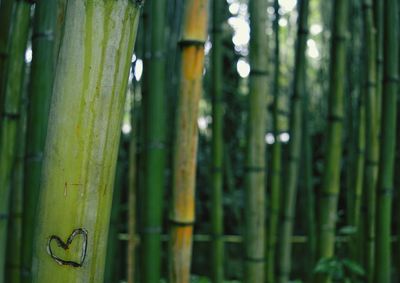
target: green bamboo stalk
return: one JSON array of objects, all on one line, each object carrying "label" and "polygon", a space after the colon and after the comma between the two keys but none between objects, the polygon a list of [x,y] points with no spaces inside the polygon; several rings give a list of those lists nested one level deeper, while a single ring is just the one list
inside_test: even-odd
[{"label": "green bamboo stalk", "polygon": [[285,180],[285,192],[282,205],[281,236],[280,240],[279,253],[278,282],[285,283],[289,280],[291,268],[291,238],[293,233],[294,217],[296,202],[296,197],[298,184],[299,166],[301,155],[302,128],[303,110],[302,100],[306,94],[305,84],[306,74],[306,45],[308,34],[308,20],[309,0],[301,0],[298,4],[299,13],[297,39],[294,76],[293,93],[291,97],[291,106],[289,126],[290,130],[290,138],[288,151],[287,170],[287,177]]},{"label": "green bamboo stalk", "polygon": [[129,238],[128,242],[127,265],[127,283],[134,283],[136,275],[136,250],[138,242],[137,241],[136,221],[137,193],[137,147],[136,143],[137,143],[138,112],[138,106],[135,100],[136,94],[139,90],[139,87],[133,89],[132,101],[131,108],[131,121],[132,129],[130,135],[129,146],[128,181],[128,232]]},{"label": "green bamboo stalk", "polygon": [[30,283],[32,279],[31,271],[33,251],[33,235],[36,224],[35,220],[39,190],[44,147],[47,130],[48,118],[53,83],[58,42],[60,36],[58,30],[61,29],[62,23],[56,24],[57,14],[62,20],[65,7],[64,0],[44,0],[38,2],[35,7],[35,14],[32,38],[32,59],[29,86],[29,102],[28,106],[27,135],[26,155],[25,168],[24,193],[23,229],[21,257],[22,257],[22,282],[26,283]]},{"label": "green bamboo stalk", "polygon": [[267,93],[266,95],[268,70],[266,25],[266,1],[253,0],[249,2],[250,26],[251,30],[249,58],[251,71],[250,74],[250,89],[248,101],[247,140],[245,171],[245,189],[244,216],[245,221],[244,234],[244,282],[253,283],[264,282],[265,278],[265,239],[266,241],[265,216],[265,148],[266,110]]},{"label": "green bamboo stalk", "polygon": [[310,118],[308,106],[309,106],[309,100],[307,95],[305,95],[303,100],[302,107],[303,116],[302,125],[303,134],[302,135],[302,146],[304,149],[302,153],[303,167],[303,172],[304,176],[302,182],[303,190],[306,200],[306,207],[305,211],[307,235],[308,259],[307,282],[312,282],[313,268],[315,266],[316,254],[316,246],[317,242],[316,237],[316,231],[315,198],[313,182],[313,156],[310,129]]},{"label": "green bamboo stalk", "polygon": [[[25,76],[22,82],[23,86],[21,90],[23,92],[21,102],[21,106],[20,117],[17,128],[18,128],[16,143],[16,152],[15,161],[13,165],[12,179],[10,184],[12,193],[10,196],[10,211],[8,227],[8,234],[6,256],[6,264],[5,281],[11,283],[17,283],[21,282],[21,258],[22,236],[22,223],[23,201],[24,164],[25,150],[27,104],[26,87],[26,81]],[[26,73],[28,68],[23,71]]]},{"label": "green bamboo stalk", "polygon": [[145,160],[144,167],[144,186],[142,220],[141,226],[142,228],[141,246],[142,252],[142,260],[141,277],[143,282],[150,283],[160,283],[161,269],[161,248],[162,212],[165,182],[165,164],[166,144],[165,146],[166,132],[165,93],[165,17],[166,1],[149,1],[150,9],[150,49],[148,65],[146,84],[147,93],[143,97],[145,105],[145,135],[144,156]]},{"label": "green bamboo stalk", "polygon": [[195,186],[196,156],[198,140],[197,123],[202,85],[202,77],[204,62],[204,44],[207,36],[208,0],[187,0],[184,5],[184,15],[182,35],[180,43],[181,47],[181,77],[176,118],[176,129],[173,153],[172,200],[170,216],[170,244],[169,283],[189,283],[193,227],[195,219]]},{"label": "green bamboo stalk", "polygon": [[375,237],[376,187],[378,168],[379,155],[378,126],[379,120],[377,114],[377,92],[376,87],[377,83],[376,50],[377,43],[373,17],[372,0],[363,0],[363,13],[365,49],[366,57],[364,61],[366,62],[365,75],[365,88],[364,92],[366,105],[366,116],[365,125],[369,125],[366,128],[366,140],[365,187],[367,206],[367,215],[365,219],[366,225],[366,232],[365,263],[367,274],[368,282],[374,282],[374,278],[373,274],[375,262]]},{"label": "green bamboo stalk", "polygon": [[[318,233],[319,237],[318,244],[318,259],[334,257],[335,237],[335,227],[337,215],[337,207],[340,183],[340,167],[342,151],[342,137],[344,113],[344,93],[346,62],[347,21],[348,17],[347,9],[349,4],[347,0],[334,0],[333,23],[331,48],[330,79],[330,84],[328,102],[327,148],[326,149],[325,166],[320,197],[320,209],[319,213],[320,217]],[[327,273],[317,278],[317,283],[330,282],[330,277]]]},{"label": "green bamboo stalk", "polygon": [[279,12],[280,6],[278,0],[274,0],[274,14],[275,16],[273,25],[275,41],[274,60],[274,89],[273,112],[273,127],[275,142],[272,146],[271,159],[270,194],[269,209],[268,213],[269,219],[267,237],[267,252],[266,256],[267,258],[266,262],[267,268],[266,273],[267,282],[270,283],[276,282],[275,275],[275,258],[278,233],[278,223],[280,204],[282,165],[281,143],[279,139],[280,132],[281,132],[279,112],[279,96],[280,86],[279,82],[280,74],[280,43],[279,38],[280,34],[279,29],[279,22],[280,16]]},{"label": "green bamboo stalk", "polygon": [[33,260],[33,282],[54,282],[55,277],[59,283],[86,282],[103,282],[106,245],[116,162],[122,117],[130,65],[136,34],[141,2],[128,0],[116,1],[95,0],[91,1],[74,0],[67,2],[64,30],[56,69],[46,142],[40,188]]},{"label": "green bamboo stalk", "polygon": [[114,189],[110,219],[108,236],[107,245],[106,260],[104,280],[105,283],[111,283],[119,281],[118,275],[119,270],[118,269],[121,265],[121,258],[119,248],[119,242],[118,237],[121,220],[121,196],[124,183],[126,167],[127,166],[123,141],[122,142],[123,137],[122,135],[120,143],[117,163],[116,168]]},{"label": "green bamboo stalk", "polygon": [[[11,0],[2,0],[0,3],[0,105],[4,105],[5,95],[5,88],[7,69],[10,55],[9,48],[11,36],[10,37],[11,31],[11,25],[13,21],[13,17],[15,9],[15,1]],[[4,117],[0,116],[0,125]]]},{"label": "green bamboo stalk", "polygon": [[10,27],[9,62],[6,73],[4,89],[4,104],[1,109],[3,119],[0,128],[0,223],[0,282],[4,282],[5,275],[4,272],[7,241],[7,233],[9,214],[9,199],[10,193],[14,193],[11,189],[11,183],[13,167],[16,159],[18,128],[20,117],[21,101],[25,71],[25,52],[28,40],[30,4],[25,1],[17,1],[14,13]]},{"label": "green bamboo stalk", "polygon": [[224,117],[223,110],[224,106],[223,99],[223,72],[222,68],[223,60],[222,54],[223,50],[222,40],[223,10],[223,2],[219,0],[212,0],[212,65],[211,69],[212,75],[212,161],[212,183],[211,234],[213,235],[211,268],[212,272],[211,278],[213,283],[222,283],[224,279],[224,244],[222,236],[224,232],[223,225],[223,162],[224,158],[223,135],[223,121]]},{"label": "green bamboo stalk", "polygon": [[383,78],[383,14],[383,5],[384,1],[380,0],[373,0],[373,14],[374,24],[376,32],[376,49],[375,47],[376,55],[375,57],[376,61],[376,81],[379,82],[376,86],[377,102],[376,106],[377,108],[377,116],[379,120],[377,125],[378,129],[378,132],[380,132],[381,117],[382,99],[382,86],[381,82]]},{"label": "green bamboo stalk", "polygon": [[381,131],[380,156],[378,174],[377,200],[376,217],[376,247],[375,282],[385,283],[392,282],[391,275],[391,214],[394,172],[395,144],[396,140],[396,122],[398,79],[399,65],[398,58],[399,54],[398,35],[398,1],[394,0],[384,0],[384,36],[383,40],[385,44],[383,48],[384,59],[383,68],[383,87]]}]

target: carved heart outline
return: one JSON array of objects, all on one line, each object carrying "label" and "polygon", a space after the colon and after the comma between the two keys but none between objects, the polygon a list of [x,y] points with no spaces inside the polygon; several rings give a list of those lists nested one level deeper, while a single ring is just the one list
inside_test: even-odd
[{"label": "carved heart outline", "polygon": [[[86,256],[87,248],[87,244],[88,234],[86,230],[82,228],[76,228],[78,229],[74,229],[70,236],[68,238],[66,242],[62,241],[59,236],[55,235],[51,235],[48,242],[47,249],[47,250],[49,254],[58,264],[63,265],[68,265],[74,267],[81,267],[83,264]],[[65,260],[55,255],[52,249],[51,244],[52,241],[55,241],[58,247],[60,247],[65,250],[67,250],[73,241],[75,237],[79,236],[80,234],[83,238],[81,257],[79,262]]]}]

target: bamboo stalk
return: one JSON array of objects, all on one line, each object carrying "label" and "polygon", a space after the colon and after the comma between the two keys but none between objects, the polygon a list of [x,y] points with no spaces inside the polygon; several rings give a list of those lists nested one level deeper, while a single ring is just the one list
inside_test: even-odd
[{"label": "bamboo stalk", "polygon": [[[21,261],[22,233],[23,192],[24,172],[25,143],[26,141],[26,122],[27,106],[26,83],[26,77],[25,75],[21,82],[23,85],[21,90],[22,92],[20,117],[17,128],[20,130],[17,132],[15,160],[13,165],[12,174],[10,185],[10,189],[12,193],[10,197],[10,211],[8,227],[8,234],[6,254],[6,265],[5,280],[9,283],[17,283],[21,282]],[[29,68],[25,68],[24,73],[27,74]]]},{"label": "bamboo stalk", "polygon": [[110,216],[109,229],[107,242],[106,263],[105,273],[104,278],[104,282],[109,283],[118,282],[120,278],[119,277],[119,271],[118,269],[121,265],[121,258],[119,244],[118,239],[119,229],[121,221],[121,198],[125,177],[125,173],[127,165],[127,162],[125,154],[123,136],[122,136],[120,141],[118,157],[116,168],[114,190],[113,195],[112,206]]},{"label": "bamboo stalk", "polygon": [[[13,21],[13,17],[15,9],[15,1],[11,0],[4,0],[0,2],[0,105],[4,105],[5,99],[5,89],[6,77],[9,59],[10,55],[9,48],[11,36],[10,37],[11,31],[11,25]],[[0,116],[0,125],[4,117]]]},{"label": "bamboo stalk", "polygon": [[189,283],[191,255],[193,226],[195,219],[195,196],[194,192],[195,187],[196,156],[198,139],[197,122],[202,85],[202,78],[204,59],[204,45],[207,35],[207,0],[187,0],[185,4],[184,11],[183,30],[181,40],[181,77],[176,118],[176,129],[174,145],[172,188],[172,200],[170,216],[170,245],[169,283]]},{"label": "bamboo stalk", "polygon": [[393,188],[394,166],[396,135],[395,136],[396,124],[397,98],[399,65],[398,58],[399,54],[398,35],[398,1],[394,0],[384,0],[384,39],[385,44],[383,48],[384,59],[383,68],[383,88],[381,129],[380,158],[379,162],[378,177],[376,219],[376,249],[375,282],[385,283],[392,282],[391,275],[391,244],[390,240],[391,232],[391,213]]},{"label": "bamboo stalk", "polygon": [[30,283],[32,279],[31,271],[33,251],[33,238],[38,197],[44,148],[48,122],[48,116],[52,91],[57,50],[59,35],[63,20],[56,23],[56,18],[63,19],[65,0],[44,0],[38,2],[35,7],[35,14],[32,38],[32,59],[29,86],[29,97],[27,127],[27,138],[25,168],[24,193],[23,229],[21,258],[22,256],[22,282],[26,283]]},{"label": "bamboo stalk", "polygon": [[18,130],[18,125],[20,124],[21,110],[21,100],[23,89],[25,70],[25,51],[28,39],[30,3],[24,1],[15,2],[15,8],[10,27],[10,40],[8,48],[9,62],[4,80],[4,102],[1,106],[2,115],[3,119],[0,128],[0,224],[0,282],[4,282],[5,274],[5,256],[6,256],[8,220],[10,215],[9,206],[9,201],[10,193],[14,194],[14,190],[11,190],[12,173],[16,158]]},{"label": "bamboo stalk", "polygon": [[86,282],[103,282],[106,243],[112,196],[112,191],[122,116],[130,65],[136,34],[141,1],[90,1],[74,0],[67,3],[63,36],[55,76],[40,188],[33,260],[33,282],[53,282],[55,277],[59,283]]},{"label": "bamboo stalk", "polygon": [[379,120],[377,114],[377,91],[376,87],[377,83],[376,51],[377,41],[373,17],[372,0],[364,0],[363,5],[364,32],[366,56],[365,60],[366,64],[365,73],[365,87],[366,115],[365,125],[369,125],[366,128],[366,146],[365,181],[365,188],[367,205],[366,228],[366,234],[365,260],[368,282],[374,282],[374,276],[373,274],[375,262],[375,237],[376,187],[378,168],[379,155],[378,126]]},{"label": "bamboo stalk", "polygon": [[219,0],[213,0],[212,15],[212,65],[211,69],[212,73],[212,159],[212,192],[211,225],[212,229],[211,234],[213,235],[211,268],[212,272],[211,278],[213,283],[222,283],[224,279],[224,243],[222,237],[224,232],[223,225],[223,162],[224,158],[223,135],[223,121],[224,117],[223,110],[224,106],[223,99],[223,78],[222,67],[223,59],[222,54],[223,50],[222,39],[222,27],[223,21],[222,17],[223,13],[222,6],[223,2]]},{"label": "bamboo stalk", "polygon": [[281,227],[280,250],[278,282],[285,283],[289,280],[291,268],[291,246],[290,239],[293,233],[294,216],[296,205],[296,200],[301,152],[303,108],[302,101],[306,93],[305,81],[306,77],[306,45],[308,34],[308,18],[309,0],[303,0],[298,3],[299,13],[297,39],[294,76],[293,93],[291,97],[290,126],[290,138],[288,151],[287,170],[287,177],[285,180],[285,195],[283,201]]},{"label": "bamboo stalk", "polygon": [[[328,100],[328,114],[327,137],[327,142],[325,162],[325,166],[322,183],[322,190],[320,196],[320,220],[318,232],[319,236],[318,247],[318,259],[334,257],[335,237],[335,230],[337,214],[337,207],[339,191],[340,173],[340,167],[342,151],[342,137],[344,113],[343,104],[345,79],[346,61],[347,17],[348,0],[334,0],[332,39],[331,45],[330,84]],[[317,283],[330,282],[330,275],[326,274],[317,277]]]},{"label": "bamboo stalk", "polygon": [[280,43],[279,38],[280,34],[279,29],[279,22],[280,16],[279,12],[280,6],[278,0],[274,0],[274,14],[275,16],[273,26],[275,39],[274,62],[274,89],[273,112],[273,126],[275,142],[272,146],[271,160],[270,193],[269,209],[268,213],[269,219],[267,237],[267,258],[266,262],[267,268],[266,273],[267,282],[272,283],[276,282],[275,274],[276,264],[276,250],[278,234],[278,223],[280,212],[281,185],[282,167],[282,147],[279,137],[281,130],[279,110],[280,84],[279,82],[280,78]]},{"label": "bamboo stalk", "polygon": [[268,65],[267,53],[266,18],[266,1],[253,0],[249,2],[250,26],[251,30],[250,39],[249,55],[251,72],[250,73],[250,90],[248,100],[247,141],[245,171],[245,184],[244,217],[245,221],[244,232],[244,281],[248,283],[253,283],[264,282],[265,278],[265,235],[266,233],[265,224],[265,142],[266,110],[267,96],[265,90],[267,89]]},{"label": "bamboo stalk", "polygon": [[150,51],[148,54],[148,69],[146,72],[147,78],[145,82],[147,91],[143,98],[145,107],[144,110],[145,123],[144,170],[144,181],[142,221],[141,262],[142,260],[141,277],[143,282],[156,283],[160,282],[161,264],[161,242],[160,237],[162,230],[162,218],[165,181],[166,131],[165,92],[165,21],[166,1],[159,0],[155,1],[149,1],[150,9]]}]

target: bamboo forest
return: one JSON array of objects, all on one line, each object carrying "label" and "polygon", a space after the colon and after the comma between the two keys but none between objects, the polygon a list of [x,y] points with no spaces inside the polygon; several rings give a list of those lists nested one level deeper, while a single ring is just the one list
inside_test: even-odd
[{"label": "bamboo forest", "polygon": [[400,283],[400,97],[399,93],[400,43],[400,0],[0,0],[0,283]]}]

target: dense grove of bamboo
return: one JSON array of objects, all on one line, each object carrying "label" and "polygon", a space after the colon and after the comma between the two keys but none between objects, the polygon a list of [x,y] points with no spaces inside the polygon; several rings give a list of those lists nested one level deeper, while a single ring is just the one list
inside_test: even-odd
[{"label": "dense grove of bamboo", "polygon": [[395,283],[400,279],[397,254],[399,226],[396,187],[400,182],[400,143],[398,139],[399,27],[400,3],[395,0],[273,1],[251,0],[169,0],[43,0],[33,3],[27,0],[0,0],[0,283],[97,282],[160,283],[226,282],[267,283],[311,282],[318,283],[344,282]]}]

